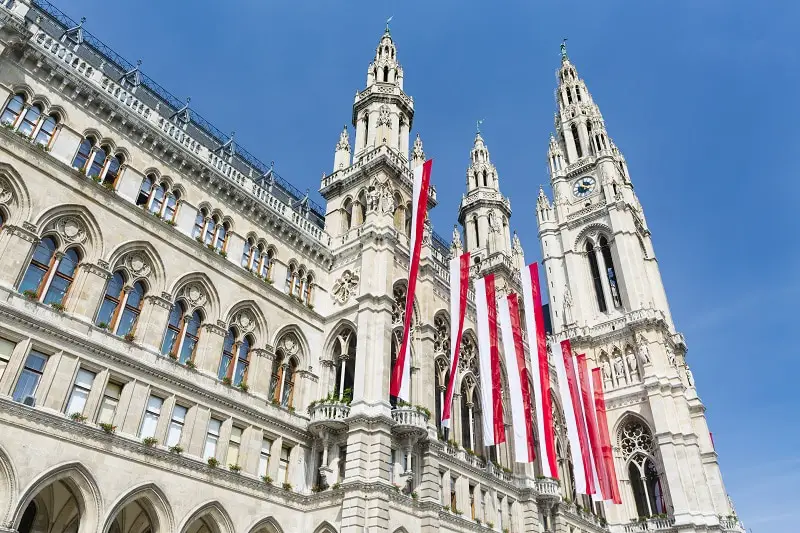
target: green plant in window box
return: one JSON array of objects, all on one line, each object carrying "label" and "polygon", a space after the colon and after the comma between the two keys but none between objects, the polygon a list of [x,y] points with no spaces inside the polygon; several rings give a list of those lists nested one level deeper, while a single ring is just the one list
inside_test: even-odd
[{"label": "green plant in window box", "polygon": [[195,237],[196,242],[201,243],[199,244],[203,244],[203,240],[202,238],[198,236],[199,237]]},{"label": "green plant in window box", "polygon": [[135,339],[135,335],[131,332],[125,334],[124,337],[123,337],[125,341],[129,342],[133,342]]},{"label": "green plant in window box", "polygon": [[30,300],[34,300],[38,299],[38,296],[36,291],[30,290],[26,290],[23,292],[23,296]]},{"label": "green plant in window box", "polygon": [[460,509],[455,509],[454,513],[457,515],[461,516],[463,513],[464,512]]},{"label": "green plant in window box", "polygon": [[177,455],[181,455],[184,451],[182,447],[178,445],[173,446],[169,447],[169,452],[170,452]]},{"label": "green plant in window box", "polygon": [[271,403],[273,406],[277,406],[281,404],[280,403],[278,399],[274,399],[274,397],[271,401]]},{"label": "green plant in window box", "polygon": [[164,221],[167,225],[172,226],[176,226],[176,222],[173,220],[166,220]]},{"label": "green plant in window box", "polygon": [[479,525],[481,525],[482,521],[478,518],[475,518],[475,522]]},{"label": "green plant in window box", "polygon": [[292,484],[287,482],[285,482],[282,484],[282,488],[286,491],[292,491],[293,489]]},{"label": "green plant in window box", "polygon": [[338,483],[334,483],[331,487],[332,490],[337,490],[341,487],[341,483],[337,482]]},{"label": "green plant in window box", "polygon": [[238,387],[241,391],[246,392],[249,390],[249,387],[247,383],[243,381],[238,385]]},{"label": "green plant in window box", "polygon": [[51,308],[57,311],[62,312],[65,310],[65,306],[63,304],[56,302],[52,302],[50,305]]},{"label": "green plant in window box", "polygon": [[209,457],[207,460],[208,467],[215,468],[219,465],[219,461],[214,457]]},{"label": "green plant in window box", "polygon": [[269,475],[265,475],[261,478],[263,482],[269,485],[271,485],[273,481],[273,480]]},{"label": "green plant in window box", "polygon": [[114,183],[110,182],[103,182],[103,184],[102,184],[104,188],[110,191],[113,191],[114,189]]},{"label": "green plant in window box", "polygon": [[190,369],[194,370],[196,367],[196,366],[193,360],[189,359],[185,362],[185,366]]},{"label": "green plant in window box", "polygon": [[226,376],[222,379],[222,383],[229,386],[233,383],[232,382],[231,378]]},{"label": "green plant in window box", "polygon": [[99,176],[92,176],[91,178],[95,183],[100,184],[101,182],[101,180]]},{"label": "green plant in window box", "polygon": [[494,525],[494,523],[490,521],[487,521],[486,524],[487,527],[491,529],[493,529]]},{"label": "green plant in window box", "polygon": [[412,491],[410,497],[415,500],[418,498],[418,493],[416,491]]},{"label": "green plant in window box", "polygon": [[175,353],[170,352],[168,355],[169,358],[175,361],[176,360],[178,359],[178,355]]},{"label": "green plant in window box", "polygon": [[509,528],[504,528],[503,531],[503,533],[509,533]]},{"label": "green plant in window box", "polygon": [[82,414],[83,413],[78,412],[74,412],[69,415],[70,419],[76,422],[83,423],[87,420],[87,417]]},{"label": "green plant in window box", "polygon": [[105,322],[101,322],[96,324],[97,327],[104,330],[108,330],[110,327],[111,326],[107,323]]},{"label": "green plant in window box", "polygon": [[269,278],[265,278],[265,282],[270,285],[273,285],[274,283],[274,281],[273,280]]},{"label": "green plant in window box", "polygon": [[100,423],[99,426],[105,433],[110,434],[114,434],[116,430],[116,426],[109,423]]},{"label": "green plant in window box", "polygon": [[325,489],[317,485],[313,485],[311,489],[312,493],[318,493],[323,491]]},{"label": "green plant in window box", "polygon": [[229,464],[229,470],[232,472],[236,473],[240,473],[242,468],[241,467],[240,465],[236,464]]},{"label": "green plant in window box", "polygon": [[214,249],[214,245],[210,243],[208,244],[206,244],[206,246],[208,249],[213,251]]},{"label": "green plant in window box", "polygon": [[148,447],[154,447],[157,443],[158,445],[158,439],[154,437],[147,437],[142,440],[143,444]]},{"label": "green plant in window box", "polygon": [[224,258],[228,257],[227,256],[227,252],[223,250],[218,250],[218,254]]}]

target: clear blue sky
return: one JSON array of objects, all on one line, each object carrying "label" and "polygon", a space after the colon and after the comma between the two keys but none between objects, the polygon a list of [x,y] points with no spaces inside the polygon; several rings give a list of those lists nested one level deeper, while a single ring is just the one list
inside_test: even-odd
[{"label": "clear blue sky", "polygon": [[143,71],[179,97],[192,96],[192,106],[223,131],[237,130],[237,141],[264,161],[275,160],[278,172],[301,189],[318,189],[320,174],[332,170],[334,146],[343,123],[349,123],[354,92],[361,88],[386,17],[393,14],[392,31],[405,72],[405,90],[415,98],[415,130],[421,133],[427,155],[435,159],[433,179],[441,202],[431,215],[437,232],[449,237],[461,194],[476,120],[484,117],[484,136],[498,170],[502,191],[512,199],[512,224],[520,234],[529,259],[540,257],[533,210],[538,185],[547,183],[545,160],[548,136],[553,128],[555,75],[560,39],[568,37],[569,53],[601,109],[610,134],[627,159],[634,185],[645,209],[677,327],[687,336],[688,354],[714,437],[727,487],[744,522],[755,533],[795,533],[800,516],[794,495],[800,480],[798,404],[793,391],[800,368],[797,345],[796,301],[800,295],[800,249],[797,196],[800,180],[800,121],[796,100],[800,92],[800,62],[796,25],[800,17],[800,3],[726,0],[602,1],[345,0],[141,2],[54,0],[72,18],[88,17],[87,28],[128,60],[143,59]]}]

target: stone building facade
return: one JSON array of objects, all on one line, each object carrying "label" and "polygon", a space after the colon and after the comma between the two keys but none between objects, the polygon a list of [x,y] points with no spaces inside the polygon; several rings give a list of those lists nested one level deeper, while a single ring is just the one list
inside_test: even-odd
[{"label": "stone building facade", "polygon": [[[450,243],[426,228],[413,322],[411,405],[393,407],[388,398],[389,375],[403,323],[410,220],[411,169],[425,161],[421,139],[409,143],[415,103],[403,90],[403,71],[387,27],[353,105],[354,142],[345,127],[336,146],[333,171],[321,179],[325,208],[319,207],[213,126],[44,0],[0,0],[0,513],[0,531],[27,533],[412,533],[484,531],[535,532],[742,531],[726,494],[681,337],[673,327],[646,223],[623,158],[606,133],[602,117],[566,54],[559,70],[559,111],[549,153],[554,202],[541,193],[537,207],[554,340],[569,336],[604,373],[623,506],[608,507],[574,494],[560,407],[556,406],[561,482],[537,477],[538,465],[514,464],[511,444],[483,449],[473,309],[468,312],[450,432],[437,426],[449,370],[448,258],[465,248],[475,255],[474,275],[495,271],[504,291],[520,290],[516,269],[524,264],[522,247],[509,228],[511,209],[482,136],[475,135],[457,227]],[[431,189],[429,207],[439,200]]]}]

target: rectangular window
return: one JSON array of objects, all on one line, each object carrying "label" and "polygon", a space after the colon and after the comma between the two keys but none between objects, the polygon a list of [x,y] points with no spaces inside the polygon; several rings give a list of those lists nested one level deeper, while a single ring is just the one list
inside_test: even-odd
[{"label": "rectangular window", "polygon": [[154,395],[151,395],[148,400],[144,416],[139,434],[139,438],[147,438],[155,436],[157,425],[163,404],[163,399]]},{"label": "rectangular window", "polygon": [[17,344],[4,338],[0,338],[0,378],[2,378],[4,371],[7,366],[13,352]]},{"label": "rectangular window", "polygon": [[268,474],[269,460],[271,451],[272,441],[266,438],[262,439],[262,444],[259,459],[258,473],[261,477]]},{"label": "rectangular window", "polygon": [[470,502],[471,518],[474,520],[476,517],[475,494],[475,486],[470,486],[469,491]]},{"label": "rectangular window", "polygon": [[450,506],[452,510],[457,509],[457,499],[456,486],[455,479],[451,476],[449,481],[450,489]]},{"label": "rectangular window", "polygon": [[92,385],[96,375],[95,373],[84,369],[79,369],[78,373],[75,379],[65,411],[65,414],[70,415],[74,413],[83,414]]},{"label": "rectangular window", "polygon": [[172,416],[170,422],[167,438],[166,445],[170,447],[179,445],[184,425],[187,412],[187,408],[176,404],[173,409]]},{"label": "rectangular window", "polygon": [[220,433],[222,422],[219,420],[211,418],[209,422],[205,444],[204,448],[203,457],[205,460],[216,456],[216,451]]},{"label": "rectangular window", "polygon": [[390,483],[394,483],[396,464],[396,452],[393,448],[390,453],[389,468],[389,479]]},{"label": "rectangular window", "polygon": [[106,387],[100,406],[97,417],[97,423],[112,424],[120,398],[122,389],[122,385],[109,381]]},{"label": "rectangular window", "polygon": [[228,448],[227,459],[227,465],[239,465],[239,456],[243,429],[234,426],[231,430],[231,434]]},{"label": "rectangular window", "polygon": [[46,364],[48,356],[36,351],[31,351],[27,357],[24,366],[12,395],[13,400],[19,402],[24,402],[27,397],[33,398],[35,394]]},{"label": "rectangular window", "polygon": [[345,477],[345,467],[346,463],[347,449],[345,445],[341,445],[339,449],[339,460],[338,464],[339,474],[339,480],[343,481]]},{"label": "rectangular window", "polygon": [[279,464],[278,477],[279,482],[284,483],[288,482],[289,458],[291,448],[284,446],[281,450],[280,460]]}]

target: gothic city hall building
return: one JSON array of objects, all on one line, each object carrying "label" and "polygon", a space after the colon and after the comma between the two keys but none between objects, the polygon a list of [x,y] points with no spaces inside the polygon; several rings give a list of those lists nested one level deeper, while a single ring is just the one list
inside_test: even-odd
[{"label": "gothic city hall building", "polygon": [[[566,339],[600,372],[621,503],[615,504],[578,493],[568,436],[568,414],[555,394],[552,409],[557,475],[543,476],[541,461],[516,463],[513,440],[485,447],[475,296],[470,292],[456,366],[451,365],[450,258],[469,251],[471,279],[493,272],[499,293],[521,293],[520,269],[526,264],[519,239],[510,229],[511,205],[481,133],[463,152],[468,165],[453,236],[443,239],[425,223],[410,331],[410,403],[390,400],[390,379],[403,337],[408,279],[414,169],[426,161],[420,136],[412,137],[414,101],[405,91],[398,49],[387,26],[376,47],[352,107],[352,129],[344,128],[335,146],[332,168],[318,186],[325,205],[318,205],[172,95],[45,0],[0,0],[0,533],[381,533],[490,532],[529,533],[744,532],[727,494],[700,398],[686,359],[686,342],[673,323],[648,225],[623,156],[610,137],[597,104],[565,51],[556,72],[556,121],[546,152],[552,194],[540,191],[536,205],[522,206],[523,217],[536,216],[543,260],[539,263],[550,343]],[[445,389],[454,382],[450,427],[442,427]],[[426,200],[430,209],[438,203],[434,179]],[[504,432],[513,435],[512,416],[505,416]]]}]

